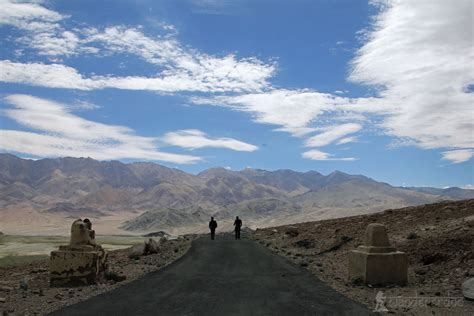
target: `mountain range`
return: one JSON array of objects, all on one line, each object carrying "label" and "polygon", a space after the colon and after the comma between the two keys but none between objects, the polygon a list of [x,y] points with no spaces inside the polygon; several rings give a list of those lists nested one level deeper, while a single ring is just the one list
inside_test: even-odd
[{"label": "mountain range", "polygon": [[474,191],[457,188],[442,189],[425,187],[400,188],[360,175],[351,175],[338,171],[325,176],[316,171],[300,172],[289,170],[269,171],[249,168],[239,171],[234,171],[223,168],[212,168],[195,175],[149,162],[125,163],[114,161],[97,161],[90,158],[60,158],[35,160],[23,159],[10,154],[0,154],[0,230],[9,233],[67,233],[72,218],[90,217],[99,233],[140,233],[161,230],[174,233],[206,231],[208,218],[213,215],[221,224],[220,229],[231,229],[232,218],[237,215],[243,218],[246,226],[259,227],[371,213],[388,209],[436,202],[441,200],[474,198]]}]

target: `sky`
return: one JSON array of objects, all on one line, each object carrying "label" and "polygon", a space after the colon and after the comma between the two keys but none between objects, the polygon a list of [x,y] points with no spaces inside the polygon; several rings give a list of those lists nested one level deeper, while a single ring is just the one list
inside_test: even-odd
[{"label": "sky", "polygon": [[474,187],[474,46],[473,1],[417,0],[401,1],[317,0],[273,1],[267,0],[91,1],[87,0],[31,1],[0,0],[0,151],[34,159],[49,157],[89,157],[100,160],[151,161],[193,173],[217,166],[238,170],[249,167],[268,170],[289,169],[300,171],[316,170],[324,174],[337,170],[353,174],[362,174],[397,186]]}]

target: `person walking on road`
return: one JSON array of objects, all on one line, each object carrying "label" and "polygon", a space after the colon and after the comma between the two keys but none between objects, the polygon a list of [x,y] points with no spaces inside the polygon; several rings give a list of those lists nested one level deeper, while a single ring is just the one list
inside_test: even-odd
[{"label": "person walking on road", "polygon": [[235,238],[236,240],[240,240],[240,233],[242,225],[242,221],[240,220],[238,216],[237,216],[235,220],[233,225],[235,226]]},{"label": "person walking on road", "polygon": [[214,219],[214,217],[211,217],[211,221],[209,223],[209,228],[211,232],[211,240],[214,240],[215,236],[215,231],[217,227],[217,223]]}]

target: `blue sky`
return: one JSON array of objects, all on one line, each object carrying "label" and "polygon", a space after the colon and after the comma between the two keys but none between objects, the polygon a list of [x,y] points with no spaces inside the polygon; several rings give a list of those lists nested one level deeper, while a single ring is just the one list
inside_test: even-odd
[{"label": "blue sky", "polygon": [[316,170],[324,174],[337,170],[364,175],[396,185],[445,187],[450,186],[470,187],[473,183],[474,114],[472,86],[474,79],[472,1],[458,1],[455,6],[444,1],[282,1],[229,1],[207,0],[169,1],[24,1],[0,0],[0,29],[2,45],[0,52],[0,150],[26,157],[88,156],[103,160],[139,161],[148,160],[194,173],[217,165],[237,170],[244,168]]}]

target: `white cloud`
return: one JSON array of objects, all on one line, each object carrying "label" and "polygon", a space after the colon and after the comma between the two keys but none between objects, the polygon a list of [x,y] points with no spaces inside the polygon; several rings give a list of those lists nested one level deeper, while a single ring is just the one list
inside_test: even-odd
[{"label": "white cloud", "polygon": [[373,28],[366,33],[367,42],[358,50],[356,58],[352,62],[353,69],[349,78],[354,81],[380,87],[380,102],[391,108],[391,115],[386,118],[382,125],[388,135],[411,139],[421,148],[472,148],[474,144],[473,132],[474,128],[474,116],[473,112],[474,94],[466,91],[466,87],[474,82],[473,14],[473,5],[471,0],[460,0],[455,3],[442,0],[422,0],[418,1],[376,1],[383,4],[380,14],[376,16]]},{"label": "white cloud", "polygon": [[[317,118],[330,113],[334,118],[346,111],[356,110],[359,106],[359,100],[354,100],[325,93],[321,93],[309,90],[289,90],[282,89],[278,90],[273,90],[263,93],[249,94],[233,96],[219,96],[211,98],[191,98],[191,102],[197,104],[207,104],[225,106],[238,111],[250,112],[256,122],[281,126],[277,130],[291,133],[294,136],[300,137],[317,130],[312,125],[317,124]],[[370,98],[365,100],[370,103]]]},{"label": "white cloud", "polygon": [[21,1],[0,0],[0,24],[13,26],[22,29],[35,31],[40,30],[51,30],[57,27],[56,23],[66,17],[54,11],[48,9],[36,3],[29,3]]},{"label": "white cloud", "polygon": [[462,189],[470,190],[474,190],[474,185],[472,184],[467,184],[463,186]]},{"label": "white cloud", "polygon": [[193,149],[209,147],[218,148],[224,148],[231,149],[237,151],[242,151],[251,152],[256,150],[259,148],[257,146],[240,141],[235,139],[229,138],[209,138],[207,134],[199,130],[192,129],[190,130],[178,130],[180,131],[166,133],[162,139],[162,141],[170,145],[177,146],[185,148]]},{"label": "white cloud", "polygon": [[59,64],[27,63],[18,63],[3,59],[0,63],[0,81],[6,82],[17,83],[53,88],[62,88],[84,90],[92,90],[110,88],[129,90],[144,90],[160,92],[192,91],[211,92],[223,92],[233,90],[245,89],[245,84],[240,85],[238,82],[229,82],[223,81],[217,82],[201,81],[200,78],[192,77],[185,73],[170,73],[161,77],[154,78],[135,76],[120,77],[106,76],[95,76],[87,77],[80,74],[74,68]]},{"label": "white cloud", "polygon": [[461,163],[470,160],[473,156],[474,158],[474,150],[472,149],[459,149],[461,150],[456,150],[446,151],[442,152],[442,159],[451,161],[453,163]]},{"label": "white cloud", "polygon": [[305,90],[270,90],[263,93],[234,96],[221,96],[206,100],[197,98],[192,99],[193,103],[220,105],[251,113],[257,122],[282,126],[278,130],[290,132],[293,136],[304,136],[327,124],[324,118],[329,116],[334,122],[337,118],[377,115],[377,122],[374,127],[395,138],[393,142],[403,145],[415,145],[423,149],[461,150],[444,153],[444,157],[462,156],[451,161],[457,162],[471,158],[465,149],[474,147],[474,116],[473,111],[474,93],[466,88],[474,83],[474,61],[472,0],[460,0],[454,5],[447,0],[422,0],[418,1],[373,1],[381,5],[379,14],[374,18],[374,26],[364,32],[364,43],[351,63],[352,67],[349,80],[378,87],[377,98],[347,98]]},{"label": "white cloud", "polygon": [[[94,27],[87,27],[68,29],[63,24],[57,23],[67,17],[38,4],[13,2],[2,0],[5,6],[0,8],[0,23],[12,25],[22,30],[25,34],[18,38],[17,42],[38,51],[39,55],[48,56],[50,61],[57,61],[61,58],[81,54],[103,57],[112,54],[134,54],[155,67],[158,75],[152,78],[139,76],[117,77],[110,75],[94,78],[88,83],[73,83],[67,88],[82,89],[85,84],[89,90],[107,87],[136,90],[150,90],[164,92],[189,91],[214,92],[246,92],[261,91],[270,86],[268,80],[277,70],[274,62],[265,63],[254,57],[238,58],[232,54],[217,57],[200,52],[177,41],[174,27],[166,24],[162,29],[169,33],[163,36],[157,35],[152,38],[144,34],[140,28],[121,26],[112,26],[101,30]],[[39,70],[35,63],[27,64],[15,63],[18,67],[15,72],[16,77],[29,78],[30,67]],[[47,84],[43,81],[27,80],[19,81],[9,77],[3,77],[5,81],[11,78],[12,82],[59,88],[64,88],[63,85]],[[71,72],[78,74],[77,70],[61,64]],[[44,65],[43,73],[50,72]],[[40,23],[44,26],[33,26]]]},{"label": "white cloud", "polygon": [[350,143],[356,142],[358,141],[358,137],[354,136],[350,136],[352,137],[346,137],[342,138],[338,141],[337,142],[336,144],[339,145]]},{"label": "white cloud", "polygon": [[308,159],[312,160],[327,161],[352,161],[356,160],[356,159],[352,157],[340,158],[334,157],[330,154],[316,149],[314,149],[304,152],[303,151],[302,157]]},{"label": "white cloud", "polygon": [[177,163],[193,163],[203,160],[199,157],[162,152],[157,150],[156,138],[138,136],[132,129],[122,126],[108,125],[84,119],[69,112],[67,105],[27,95],[9,95],[4,100],[14,107],[5,109],[1,113],[20,124],[38,132],[29,132],[13,130],[0,130],[0,149],[38,156],[61,156],[90,157],[101,160],[129,158],[166,161]]},{"label": "white cloud", "polygon": [[315,136],[310,137],[305,143],[306,147],[320,147],[328,145],[349,134],[354,133],[358,131],[363,127],[359,124],[353,123],[349,123],[340,125],[327,127],[324,132],[319,134]]}]

